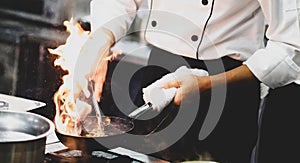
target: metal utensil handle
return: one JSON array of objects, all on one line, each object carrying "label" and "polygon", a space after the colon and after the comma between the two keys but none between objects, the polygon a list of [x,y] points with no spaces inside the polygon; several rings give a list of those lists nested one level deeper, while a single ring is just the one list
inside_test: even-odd
[{"label": "metal utensil handle", "polygon": [[95,96],[94,89],[94,80],[90,80],[90,84],[89,82],[90,86],[89,84],[91,90],[92,96],[91,94],[92,105],[94,106],[94,110],[97,118],[98,120],[98,125],[101,126],[102,121],[102,117],[103,113],[102,113],[97,101]]},{"label": "metal utensil handle", "polygon": [[151,109],[152,109],[152,104],[149,102],[145,104],[135,110],[128,115],[130,118],[134,118],[135,119],[147,111]]}]

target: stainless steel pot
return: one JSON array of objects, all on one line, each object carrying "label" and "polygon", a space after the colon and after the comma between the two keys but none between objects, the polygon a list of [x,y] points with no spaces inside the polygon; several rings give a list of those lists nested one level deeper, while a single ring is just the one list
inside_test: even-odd
[{"label": "stainless steel pot", "polygon": [[54,125],[51,121],[44,117],[33,113],[26,112],[12,111],[7,110],[3,111],[0,111],[0,158],[1,162],[10,163],[34,163],[32,162],[42,163],[44,159],[46,140],[47,135],[54,131]]}]

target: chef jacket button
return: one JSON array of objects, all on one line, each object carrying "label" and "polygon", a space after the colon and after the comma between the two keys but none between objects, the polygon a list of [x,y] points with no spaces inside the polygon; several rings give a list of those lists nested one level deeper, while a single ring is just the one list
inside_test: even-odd
[{"label": "chef jacket button", "polygon": [[202,4],[205,5],[209,4],[208,3],[208,0],[202,0]]},{"label": "chef jacket button", "polygon": [[198,36],[197,35],[193,35],[191,38],[192,41],[197,41],[198,40]]},{"label": "chef jacket button", "polygon": [[157,23],[154,19],[151,23],[152,27],[156,27],[157,25]]}]

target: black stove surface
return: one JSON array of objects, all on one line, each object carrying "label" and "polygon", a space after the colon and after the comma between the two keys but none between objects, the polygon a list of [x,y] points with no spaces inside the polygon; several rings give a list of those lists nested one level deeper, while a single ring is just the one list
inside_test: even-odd
[{"label": "black stove surface", "polygon": [[47,153],[45,156],[44,163],[143,163],[145,162],[130,157],[128,156],[118,154],[113,152],[107,151],[93,151],[90,153],[83,153],[82,151],[78,150],[64,150],[59,152],[51,153]]}]

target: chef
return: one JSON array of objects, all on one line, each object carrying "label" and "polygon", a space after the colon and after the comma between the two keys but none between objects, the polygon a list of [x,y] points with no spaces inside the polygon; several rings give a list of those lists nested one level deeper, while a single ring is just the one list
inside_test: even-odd
[{"label": "chef", "polygon": [[[170,150],[175,149],[176,160],[182,160],[189,156],[184,154],[187,149],[192,149],[195,155],[207,152],[216,160],[222,161],[242,163],[250,162],[251,152],[256,143],[257,131],[257,118],[259,99],[259,82],[263,83],[272,89],[284,86],[292,86],[296,88],[292,91],[299,91],[299,86],[293,83],[300,78],[300,25],[299,14],[300,0],[225,0],[221,1],[215,0],[148,0],[149,14],[144,38],[153,48],[145,73],[148,74],[142,87],[145,87],[168,73],[175,72],[182,64],[190,68],[196,68],[206,70],[210,76],[197,76],[191,73],[177,78],[164,84],[163,88],[177,88],[177,92],[174,98],[174,104],[181,105],[193,101],[196,94],[201,94],[198,113],[193,124],[190,129],[181,140],[171,146]],[[95,92],[99,101],[100,99],[107,68],[107,61],[103,59],[108,56],[110,47],[121,38],[125,36],[136,15],[140,3],[133,0],[91,0],[91,36],[81,51],[88,56],[95,56],[90,61],[94,64],[89,64],[89,70],[93,76],[95,83]],[[199,130],[204,122],[205,116],[213,106],[208,101],[213,101],[214,94],[224,94],[225,87],[225,101],[217,104],[222,105],[221,114],[216,125],[210,134],[202,140],[198,139]],[[265,21],[269,25],[265,35],[269,40],[265,47],[264,42]]]}]

